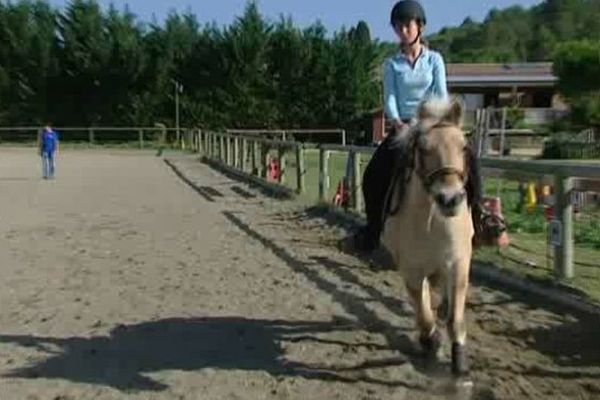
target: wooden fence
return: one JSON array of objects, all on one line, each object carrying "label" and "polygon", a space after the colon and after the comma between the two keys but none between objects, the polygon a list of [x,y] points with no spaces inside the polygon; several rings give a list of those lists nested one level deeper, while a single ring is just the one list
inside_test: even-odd
[{"label": "wooden fence", "polygon": [[[306,149],[319,148],[319,175],[318,185],[319,201],[326,202],[329,189],[329,160],[331,152],[345,152],[352,160],[353,168],[351,190],[351,206],[354,211],[361,212],[363,207],[360,191],[361,167],[361,157],[373,155],[375,147],[349,146],[323,144],[318,146],[289,141],[263,139],[256,137],[239,136],[223,133],[198,131],[186,140],[190,140],[189,147],[201,153],[207,158],[244,173],[266,179],[267,175],[267,156],[273,149],[277,152],[281,170],[278,184],[285,184],[286,178],[292,172],[287,169],[286,159],[292,153],[296,159],[294,172],[297,177],[296,193],[303,194],[306,188],[305,178],[306,173],[304,155]],[[512,160],[499,158],[481,158],[482,166],[487,173],[495,171],[496,176],[521,174],[553,177],[555,192],[555,219],[552,226],[558,230],[556,237],[558,241],[554,247],[554,270],[557,278],[570,278],[574,277],[573,260],[573,207],[571,201],[571,193],[576,186],[597,185],[600,180],[600,165],[565,162],[533,161]]]}]

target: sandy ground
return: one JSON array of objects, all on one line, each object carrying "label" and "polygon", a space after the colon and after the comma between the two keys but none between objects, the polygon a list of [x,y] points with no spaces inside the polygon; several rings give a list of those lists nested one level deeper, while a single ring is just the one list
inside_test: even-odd
[{"label": "sandy ground", "polygon": [[38,160],[29,149],[0,149],[0,399],[51,400],[108,399],[553,399],[600,399],[600,325],[597,318],[569,313],[532,298],[485,286],[472,287],[468,315],[474,387],[457,389],[449,377],[448,352],[437,368],[424,365],[415,346],[412,314],[396,272],[373,270],[367,263],[337,251],[332,244],[343,232],[320,216],[293,203],[270,199],[244,184],[227,179],[188,156],[171,156],[172,160],[197,187],[196,191],[177,177],[166,164],[152,153],[117,151],[65,151],[59,160],[57,180],[41,181]]}]

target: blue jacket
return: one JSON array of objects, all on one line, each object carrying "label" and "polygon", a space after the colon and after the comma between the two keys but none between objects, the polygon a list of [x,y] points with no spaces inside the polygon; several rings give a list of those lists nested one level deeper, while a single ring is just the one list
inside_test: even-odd
[{"label": "blue jacket", "polygon": [[57,147],[58,139],[58,135],[55,131],[52,130],[48,131],[43,131],[41,139],[41,151],[46,154],[55,152]]},{"label": "blue jacket", "polygon": [[383,82],[385,109],[386,116],[391,119],[411,119],[415,116],[419,103],[424,100],[435,97],[442,98],[448,98],[446,82],[446,72],[443,57],[437,52],[423,47],[422,53],[415,62],[414,68],[404,55],[400,52],[396,55],[387,59],[384,64],[384,77]]}]

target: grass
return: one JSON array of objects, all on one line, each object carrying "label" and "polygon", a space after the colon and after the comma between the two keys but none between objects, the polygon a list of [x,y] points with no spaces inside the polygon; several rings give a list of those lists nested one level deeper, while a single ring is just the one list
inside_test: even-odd
[{"label": "grass", "polygon": [[[540,240],[545,240],[547,229],[547,222],[544,213],[543,206],[538,206],[533,212],[529,213],[523,210],[520,204],[520,195],[518,187],[518,182],[501,179],[490,178],[485,180],[485,194],[489,196],[496,196],[499,188],[500,196],[502,203],[503,213],[510,225],[511,232],[518,233],[541,234]],[[600,208],[591,206],[581,209],[574,219],[574,231],[575,243],[577,246],[600,250]]]},{"label": "grass", "polygon": [[[306,168],[305,183],[306,191],[303,197],[309,200],[318,201],[319,192],[319,151],[315,149],[310,149],[305,151],[305,170]],[[331,202],[339,184],[345,174],[348,153],[344,152],[332,151],[330,155],[328,167],[329,177],[329,188],[326,198]],[[296,163],[295,157],[288,158],[287,165],[290,175],[286,183],[289,187],[296,188],[297,180],[295,173]],[[365,169],[370,157],[369,155],[362,155],[361,160],[361,172]]]},{"label": "grass", "polygon": [[[510,232],[511,245],[505,249],[483,248],[476,251],[474,259],[481,262],[491,263],[499,267],[520,275],[542,281],[555,282],[555,274],[553,268],[553,249],[547,245],[543,237],[538,234],[518,233]],[[600,303],[600,274],[599,251],[591,248],[576,246],[575,251],[575,277],[570,280],[560,280],[559,283],[573,289],[595,301]]]}]

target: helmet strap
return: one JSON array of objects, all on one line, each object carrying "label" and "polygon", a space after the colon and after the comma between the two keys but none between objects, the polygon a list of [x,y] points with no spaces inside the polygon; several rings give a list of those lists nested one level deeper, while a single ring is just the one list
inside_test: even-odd
[{"label": "helmet strap", "polygon": [[411,48],[420,41],[421,37],[421,33],[419,33],[415,39],[410,43],[406,44],[402,43],[401,45],[401,49],[404,51],[409,49]]},{"label": "helmet strap", "polygon": [[408,43],[408,47],[412,47],[413,46],[419,41],[420,41],[421,37],[421,33],[419,30],[419,33],[415,39],[409,44]]},{"label": "helmet strap", "polygon": [[404,49],[408,49],[412,47],[418,42],[421,40],[422,34],[422,26],[423,25],[419,24],[419,32],[416,38],[410,43],[406,44],[402,44],[401,47],[404,51]]}]

